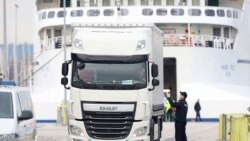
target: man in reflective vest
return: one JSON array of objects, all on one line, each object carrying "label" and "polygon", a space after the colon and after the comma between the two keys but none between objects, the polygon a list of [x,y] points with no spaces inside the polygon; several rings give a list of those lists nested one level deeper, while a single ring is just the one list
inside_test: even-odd
[{"label": "man in reflective vest", "polygon": [[170,121],[171,120],[171,116],[170,118],[171,114],[169,117],[169,111],[171,108],[171,106],[167,98],[167,97],[168,96],[164,97],[164,102],[163,100],[164,104],[164,116],[165,116],[164,120],[166,121]]}]

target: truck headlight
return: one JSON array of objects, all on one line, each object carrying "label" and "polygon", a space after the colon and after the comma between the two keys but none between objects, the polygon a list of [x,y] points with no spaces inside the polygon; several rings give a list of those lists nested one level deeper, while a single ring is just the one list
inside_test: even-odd
[{"label": "truck headlight", "polygon": [[70,131],[72,135],[81,136],[83,137],[84,135],[82,129],[76,126],[72,125],[70,125]]},{"label": "truck headlight", "polygon": [[138,41],[136,50],[140,50],[145,48],[146,47],[146,43],[145,40],[142,40]]},{"label": "truck headlight", "polygon": [[75,39],[74,42],[74,46],[77,48],[83,49],[83,44],[82,40],[78,39]]},{"label": "truck headlight", "polygon": [[134,134],[133,132],[133,137],[138,137],[146,135],[147,131],[147,127],[145,126],[146,127],[141,127],[135,130]]}]

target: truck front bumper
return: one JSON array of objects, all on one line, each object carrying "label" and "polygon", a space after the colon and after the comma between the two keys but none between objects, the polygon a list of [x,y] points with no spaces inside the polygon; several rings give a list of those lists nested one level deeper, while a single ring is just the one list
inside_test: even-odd
[{"label": "truck front bumper", "polygon": [[[114,141],[150,141],[149,130],[149,121],[142,121],[140,122],[134,122],[131,130],[129,134],[126,138],[119,140],[111,140]],[[76,126],[80,128],[83,132],[83,136],[76,136],[70,133],[69,134],[69,141],[104,141],[99,139],[94,139],[90,137],[89,136],[86,131],[85,128],[84,123],[81,121],[70,120],[70,125]],[[138,128],[142,128],[140,127],[147,127],[147,131],[145,135],[140,136],[136,137],[134,137],[134,133]],[[107,141],[109,140],[104,140]]]}]

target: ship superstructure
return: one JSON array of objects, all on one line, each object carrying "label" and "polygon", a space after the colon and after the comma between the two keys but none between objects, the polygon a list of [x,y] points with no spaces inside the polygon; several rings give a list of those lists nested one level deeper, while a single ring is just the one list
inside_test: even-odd
[{"label": "ship superstructure", "polygon": [[40,70],[34,76],[34,101],[38,119],[52,120],[56,118],[56,108],[63,100],[63,88],[59,85],[61,73],[61,64],[63,60],[63,17],[66,16],[66,42],[67,50],[70,50],[73,43],[71,39],[71,23],[109,23],[113,24],[144,23],[154,23],[164,32],[164,40],[163,44],[164,52],[164,85],[165,89],[171,89],[173,97],[177,100],[179,91],[186,91],[188,94],[188,102],[190,106],[189,118],[194,117],[195,112],[192,111],[194,103],[197,99],[201,99],[203,117],[209,119],[216,119],[220,113],[235,112],[244,112],[249,105],[250,101],[250,51],[248,35],[250,32],[250,0],[148,0],[66,0],[66,14],[63,10],[63,0],[37,0],[37,19],[36,23],[37,35],[35,38],[36,44],[35,52],[39,54],[35,64],[35,70]]}]

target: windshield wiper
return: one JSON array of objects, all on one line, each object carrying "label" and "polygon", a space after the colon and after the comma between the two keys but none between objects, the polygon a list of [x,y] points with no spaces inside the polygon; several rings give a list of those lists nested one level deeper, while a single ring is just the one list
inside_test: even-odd
[{"label": "windshield wiper", "polygon": [[82,81],[76,81],[72,83],[72,85],[78,88],[82,88],[91,89],[96,89],[96,84],[94,83],[90,83]]},{"label": "windshield wiper", "polygon": [[117,89],[121,89],[121,85],[119,84],[97,84],[98,89],[105,89],[110,90]]},{"label": "windshield wiper", "polygon": [[98,86],[94,83],[89,83],[83,82],[82,86],[85,88],[90,89],[96,89],[97,87]]},{"label": "windshield wiper", "polygon": [[130,84],[122,85],[122,89],[139,89],[147,87],[146,86],[146,84],[140,83],[132,83],[134,84]]}]

